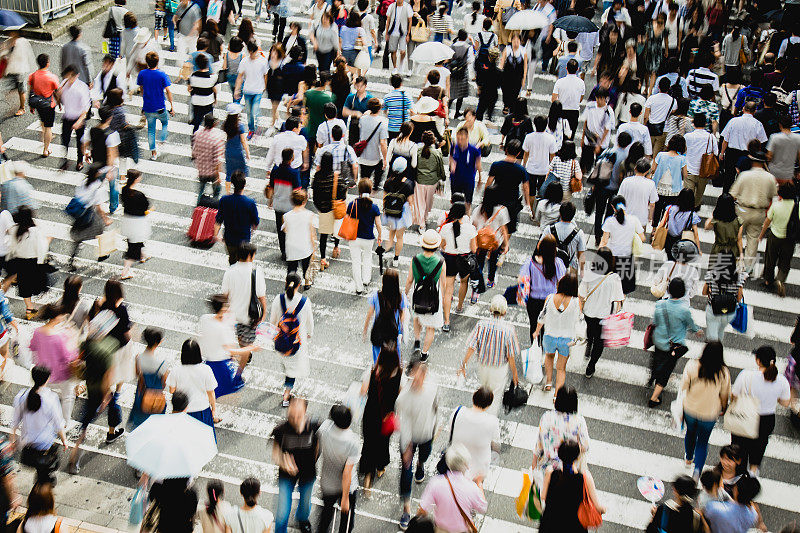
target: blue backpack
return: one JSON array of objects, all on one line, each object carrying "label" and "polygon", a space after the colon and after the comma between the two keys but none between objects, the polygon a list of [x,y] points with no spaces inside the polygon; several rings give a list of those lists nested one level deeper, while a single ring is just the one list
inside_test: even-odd
[{"label": "blue backpack", "polygon": [[74,224],[80,228],[89,226],[92,218],[92,208],[87,206],[77,198],[73,197],[65,208],[64,210],[67,215],[74,219]]},{"label": "blue backpack", "polygon": [[282,315],[277,325],[278,331],[274,339],[275,350],[284,355],[290,356],[296,354],[300,347],[299,331],[300,323],[298,316],[306,301],[306,297],[302,296],[294,311],[287,311],[285,294],[280,294],[280,302],[282,310]]}]

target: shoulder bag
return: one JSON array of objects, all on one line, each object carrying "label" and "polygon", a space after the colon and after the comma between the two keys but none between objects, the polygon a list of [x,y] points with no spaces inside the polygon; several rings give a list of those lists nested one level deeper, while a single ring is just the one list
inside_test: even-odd
[{"label": "shoulder bag", "polygon": [[422,43],[426,42],[430,40],[430,30],[420,18],[415,26],[413,26],[410,31],[410,37],[412,41],[418,43]]},{"label": "shoulder bag", "polygon": [[583,479],[583,498],[578,508],[577,514],[578,520],[584,528],[591,529],[598,528],[602,523],[602,516],[593,503],[588,492],[585,476]]},{"label": "shoulder bag", "polygon": [[730,404],[723,418],[723,428],[734,435],[751,439],[756,439],[759,435],[760,416],[759,411],[760,402],[752,393],[752,379],[751,377],[748,389],[751,389],[738,397]]},{"label": "shoulder bag", "polygon": [[353,149],[357,156],[360,156],[365,150],[370,141],[382,124],[380,120],[370,135],[364,140],[358,142],[353,145]]},{"label": "shoulder bag", "polygon": [[659,299],[663,298],[666,293],[669,282],[676,266],[677,266],[677,262],[674,262],[673,265],[665,279],[656,284],[651,287],[650,291],[653,296]]},{"label": "shoulder bag", "polygon": [[495,214],[490,217],[482,228],[478,230],[476,240],[478,248],[482,250],[495,251],[500,245],[500,244],[496,236],[496,232],[491,226],[492,221],[496,218],[500,211],[499,209]]},{"label": "shoulder bag", "polygon": [[449,477],[445,474],[445,479],[447,480],[449,487],[457,508],[461,516],[465,523],[467,533],[477,533],[478,530],[474,523],[468,514],[464,511],[459,502],[453,488],[452,484],[449,479]]},{"label": "shoulder bag", "polygon": [[673,97],[664,121],[660,123],[653,123],[648,121],[647,127],[651,136],[660,136],[664,134],[664,129],[673,107],[676,101]]},{"label": "shoulder bag", "polygon": [[359,220],[357,211],[359,198],[353,201],[353,214],[351,215],[347,210],[343,219],[338,233],[339,237],[345,240],[352,241],[356,240],[357,237],[358,225]]},{"label": "shoulder bag", "polygon": [[[436,468],[438,473],[443,475],[447,473],[449,469],[446,463],[445,457],[446,449],[441,454],[439,461],[437,463]],[[453,416],[453,420],[451,422],[450,434],[448,442],[448,448],[452,441],[453,435],[456,419],[460,410],[463,406],[458,406]]]},{"label": "shoulder bag", "polygon": [[[338,173],[334,172],[333,177],[332,204],[332,210],[335,220],[338,220],[344,218],[346,214],[346,205],[345,200],[338,199]],[[344,166],[346,163],[345,161],[342,165]]]},{"label": "shoulder bag", "polygon": [[[149,388],[143,387],[141,402],[141,409],[144,414],[159,414],[165,412],[166,400],[163,390]],[[157,375],[164,363],[163,360],[156,371]]]},{"label": "shoulder bag", "polygon": [[572,161],[570,180],[569,184],[571,193],[575,193],[579,192],[583,189],[582,180],[577,178],[575,171],[575,160]]},{"label": "shoulder bag", "polygon": [[715,179],[719,172],[719,161],[716,155],[710,151],[711,148],[710,143],[712,139],[711,134],[709,135],[705,152],[701,157],[701,162],[699,172],[699,177],[711,180]]},{"label": "shoulder bag", "polygon": [[[670,345],[669,352],[672,356],[676,358],[680,358],[688,352],[688,347],[684,344],[682,344],[675,342],[670,338],[669,343]],[[669,314],[666,309],[662,309],[668,331],[672,329],[671,328],[669,317]]]}]

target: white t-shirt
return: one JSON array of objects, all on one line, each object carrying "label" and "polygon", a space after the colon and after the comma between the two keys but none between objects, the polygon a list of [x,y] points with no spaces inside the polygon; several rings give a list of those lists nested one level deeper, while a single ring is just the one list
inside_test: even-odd
[{"label": "white t-shirt", "polygon": [[225,346],[238,346],[234,328],[234,324],[230,315],[226,315],[222,321],[216,319],[214,314],[204,314],[200,319],[198,325],[198,341],[203,359],[207,361],[223,361],[230,358],[230,353]]},{"label": "white t-shirt", "polygon": [[602,226],[602,230],[609,233],[609,237],[608,246],[612,253],[616,257],[630,257],[632,254],[632,245],[634,234],[641,234],[644,230],[641,223],[637,217],[630,213],[626,213],[624,224],[620,224],[614,216],[607,217]]},{"label": "white t-shirt", "polygon": [[[226,270],[222,283],[221,292],[228,295],[230,309],[237,323],[246,324],[251,323],[248,314],[251,292],[251,274],[253,267],[253,263],[243,262],[237,262]],[[266,286],[264,274],[260,267],[256,266],[256,296],[261,297],[266,297]]]},{"label": "white t-shirt", "polygon": [[[227,512],[225,517],[226,523],[231,529],[233,533],[261,533],[270,528],[274,521],[274,516],[272,512],[257,505],[249,510],[244,510],[238,507],[231,507]],[[244,530],[241,529],[244,525]]]},{"label": "white t-shirt", "polygon": [[327,120],[320,124],[317,130],[316,139],[317,145],[324,146],[334,142],[332,135],[333,128],[338,125],[341,128],[343,136],[346,139],[345,135],[348,133],[348,129],[344,121],[338,118],[332,118],[334,119]]},{"label": "white t-shirt", "polygon": [[673,112],[677,106],[677,101],[670,95],[666,93],[656,93],[647,98],[645,105],[645,109],[650,109],[650,114],[648,120],[651,123],[657,124],[664,123],[671,109]]},{"label": "white t-shirt", "polygon": [[365,35],[363,38],[364,46],[368,47],[373,45],[372,31],[376,31],[377,35],[377,23],[374,16],[370,13],[366,13],[361,19],[362,25]]},{"label": "white t-shirt", "polygon": [[304,259],[312,255],[313,249],[313,244],[311,238],[311,228],[313,225],[314,213],[306,209],[296,210],[294,209],[284,214],[282,230],[286,233],[286,256],[288,261]]},{"label": "white t-shirt", "polygon": [[443,226],[440,231],[440,235],[445,243],[444,253],[453,254],[465,254],[470,253],[471,249],[470,244],[472,239],[477,236],[477,231],[471,222],[469,217],[466,214],[460,221],[460,232],[457,240],[454,236],[453,223],[448,223]]},{"label": "white t-shirt", "polygon": [[104,194],[102,188],[105,180],[99,179],[101,180],[96,180],[87,186],[85,181],[76,186],[75,194],[75,198],[81,202],[85,207],[93,207],[102,204],[104,200]]},{"label": "white t-shirt", "polygon": [[217,382],[211,368],[205,364],[201,363],[197,364],[186,365],[180,364],[171,369],[167,379],[167,386],[170,388],[174,387],[186,394],[189,400],[187,411],[189,413],[202,411],[210,407],[207,391],[213,391],[217,386]]},{"label": "white t-shirt", "polygon": [[558,98],[561,102],[564,110],[578,110],[580,102],[585,92],[585,82],[576,75],[570,74],[557,80],[552,91]]},{"label": "white t-shirt", "polygon": [[49,514],[51,515],[37,516],[29,518],[26,523],[24,529],[24,533],[51,533],[54,529],[59,516],[53,514]]},{"label": "white t-shirt", "polygon": [[627,212],[637,217],[640,222],[648,220],[649,210],[649,204],[657,201],[659,197],[656,190],[656,185],[654,181],[647,177],[637,175],[633,175],[623,179],[619,189],[619,194],[625,198]]},{"label": "white t-shirt", "polygon": [[244,77],[241,88],[242,93],[249,94],[256,94],[264,92],[265,88],[265,77],[269,70],[269,63],[266,57],[260,54],[253,60],[249,55],[245,55],[240,62],[238,72],[240,74],[244,73]]},{"label": "white t-shirt", "polygon": [[[612,302],[619,301],[623,301],[625,296],[622,288],[621,279],[617,273],[612,272],[607,275],[601,275],[587,269],[581,282],[578,289],[578,295],[585,300],[583,311],[586,316],[597,318],[604,318],[610,315]],[[601,284],[597,284],[602,280]]]},{"label": "white t-shirt", "polygon": [[694,175],[699,174],[703,154],[709,153],[718,154],[718,145],[716,137],[702,128],[697,128],[685,135],[686,147],[686,151],[685,155],[686,159],[687,173]]},{"label": "white t-shirt", "polygon": [[617,138],[621,132],[626,132],[632,137],[632,142],[640,142],[643,146],[645,151],[645,155],[652,155],[652,143],[650,134],[647,126],[639,122],[625,122],[618,127],[617,134]]},{"label": "white t-shirt", "polygon": [[499,243],[502,243],[502,235],[501,228],[510,222],[510,216],[508,210],[505,206],[499,205],[494,208],[491,216],[486,218],[479,205],[473,209],[471,220],[477,231],[484,228],[490,220],[489,226],[494,229],[496,237]]},{"label": "white t-shirt", "polygon": [[534,132],[526,135],[523,144],[523,150],[528,153],[528,157],[525,169],[530,174],[539,175],[543,175],[547,174],[550,161],[550,155],[557,151],[555,138],[552,134],[545,132]]},{"label": "white t-shirt", "polygon": [[774,414],[778,400],[788,401],[790,397],[790,389],[788,381],[780,372],[774,382],[766,381],[761,371],[754,369],[749,369],[741,372],[736,379],[732,388],[732,394],[738,397],[746,394],[750,394],[758,398],[760,403],[759,408],[759,414],[763,416]]},{"label": "white t-shirt", "polygon": [[392,28],[391,35],[395,36],[400,35],[405,35],[410,31],[408,27],[408,19],[413,16],[413,9],[409,3],[404,3],[402,6],[398,6],[397,3],[393,3],[387,10],[387,16],[388,28]]},{"label": "white t-shirt", "polygon": [[11,214],[8,210],[3,210],[0,214],[0,256],[5,257],[8,253],[8,231],[15,223]]},{"label": "white t-shirt", "polygon": [[[499,442],[500,437],[498,417],[486,411],[482,411],[464,406],[458,410],[452,436],[452,444],[459,443],[464,445],[470,453],[471,458],[468,476],[487,475],[491,459],[491,442]],[[452,425],[452,419],[448,425]]]}]

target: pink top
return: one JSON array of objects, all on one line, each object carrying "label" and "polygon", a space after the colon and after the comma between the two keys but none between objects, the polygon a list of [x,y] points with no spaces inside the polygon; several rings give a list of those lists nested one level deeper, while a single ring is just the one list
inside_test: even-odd
[{"label": "pink top", "polygon": [[[420,507],[429,513],[434,512],[434,506],[436,527],[452,532],[462,532],[468,529],[456,504],[445,476],[439,475],[430,480],[420,500]],[[483,514],[487,508],[487,502],[476,484],[459,472],[450,472],[448,476],[462,510],[468,515],[474,510]]]},{"label": "pink top", "polygon": [[64,381],[71,377],[69,366],[70,362],[77,358],[77,353],[69,347],[68,339],[66,333],[62,332],[54,332],[51,334],[44,333],[41,327],[34,331],[30,343],[30,349],[33,353],[33,360],[35,364],[42,365],[50,369],[51,373],[50,381],[56,383]]}]

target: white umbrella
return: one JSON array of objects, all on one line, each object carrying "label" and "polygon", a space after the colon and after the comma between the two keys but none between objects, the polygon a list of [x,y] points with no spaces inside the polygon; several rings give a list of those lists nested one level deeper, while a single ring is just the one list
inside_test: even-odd
[{"label": "white umbrella", "polygon": [[527,30],[545,28],[549,23],[548,18],[539,11],[529,10],[525,10],[519,11],[513,15],[505,25],[505,30]]},{"label": "white umbrella", "polygon": [[152,415],[144,422],[129,434],[126,440],[126,450],[129,466],[144,472],[157,479],[170,479],[196,476],[202,469],[218,452],[212,428],[184,413],[178,414]]},{"label": "white umbrella", "polygon": [[454,51],[451,47],[439,42],[426,42],[417,46],[411,56],[411,60],[415,62],[433,64],[450,59],[454,56]]}]

